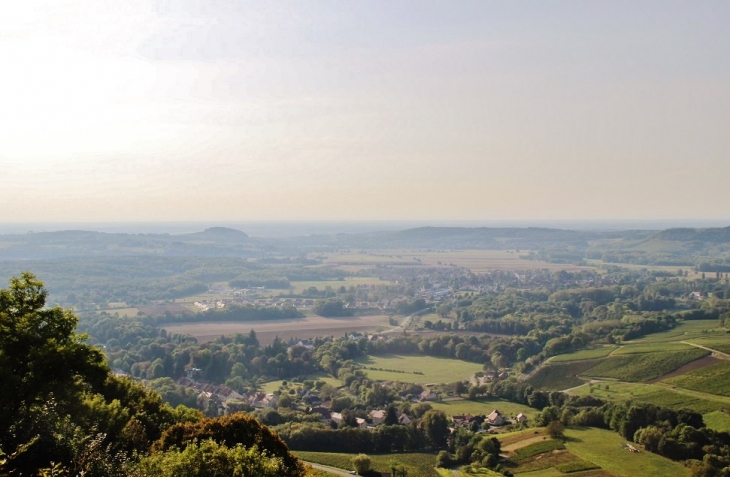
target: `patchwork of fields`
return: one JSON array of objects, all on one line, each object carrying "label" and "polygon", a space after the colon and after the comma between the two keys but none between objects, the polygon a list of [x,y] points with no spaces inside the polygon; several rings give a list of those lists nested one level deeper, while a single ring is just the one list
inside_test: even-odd
[{"label": "patchwork of fields", "polygon": [[241,322],[211,322],[172,324],[163,326],[168,332],[193,335],[201,343],[207,342],[221,336],[239,333],[247,334],[250,330],[254,329],[260,342],[267,345],[277,337],[284,340],[292,338],[305,339],[320,336],[332,336],[339,337],[352,332],[375,332],[389,328],[388,317],[384,315],[357,316],[341,318],[323,318],[315,315],[297,319],[267,320],[260,320]]}]

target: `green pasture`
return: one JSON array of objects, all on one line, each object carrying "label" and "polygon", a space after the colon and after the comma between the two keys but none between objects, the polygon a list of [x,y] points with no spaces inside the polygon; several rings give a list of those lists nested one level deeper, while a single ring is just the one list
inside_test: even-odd
[{"label": "green pasture", "polygon": [[557,391],[572,388],[583,384],[587,381],[578,377],[582,373],[586,372],[601,362],[601,359],[593,360],[556,362],[544,365],[530,376],[527,381],[536,388],[543,390]]},{"label": "green pasture", "polygon": [[718,410],[703,415],[703,419],[707,427],[714,430],[722,432],[730,432],[730,416],[726,411],[722,410]]},{"label": "green pasture", "polygon": [[379,250],[360,253],[356,252],[328,254],[325,261],[330,264],[338,264],[340,268],[346,268],[352,270],[376,266],[380,264],[412,266],[420,264],[426,266],[444,267],[455,266],[466,268],[478,273],[490,270],[526,270],[530,269],[569,270],[587,269],[588,267],[527,260],[520,258],[523,253],[510,250],[459,250],[437,251],[405,250]]},{"label": "green pasture", "polygon": [[661,352],[670,352],[691,350],[692,349],[697,349],[688,344],[671,342],[643,343],[636,343],[630,342],[624,344],[611,353],[611,356],[634,354],[654,353]]},{"label": "green pasture", "polygon": [[461,399],[429,403],[434,409],[443,411],[449,416],[469,414],[476,415],[482,415],[491,413],[495,409],[499,410],[505,417],[515,417],[520,413],[524,413],[529,418],[535,415],[538,411],[527,406],[510,402],[505,400],[495,399],[471,400]]},{"label": "green pasture", "polygon": [[566,439],[565,446],[570,453],[584,460],[595,464],[611,474],[628,477],[643,476],[670,476],[677,477],[689,475],[689,471],[682,464],[649,452],[632,453],[622,447],[627,442],[617,433],[605,430],[590,428],[566,428],[565,433]]},{"label": "green pasture", "polygon": [[448,383],[468,379],[475,373],[482,370],[482,366],[477,363],[472,363],[454,359],[420,356],[384,355],[386,356],[367,356],[356,359],[355,362],[365,368],[364,370],[370,379],[374,380],[407,382],[412,383]]},{"label": "green pasture", "polygon": [[605,358],[599,363],[583,372],[583,376],[618,379],[623,381],[638,382],[650,380],[664,375],[684,365],[709,354],[706,350],[690,347],[690,349],[667,352],[658,352],[638,354],[627,354]]},{"label": "green pasture", "polygon": [[697,391],[724,396],[730,396],[730,362],[724,362],[696,370],[665,380],[666,384]]},{"label": "green pasture", "polygon": [[719,336],[725,333],[724,328],[718,328],[718,320],[689,320],[681,323],[674,329],[651,334],[643,338],[623,343],[626,345],[651,342],[681,341],[703,336]]},{"label": "green pasture", "polygon": [[591,349],[587,349],[564,354],[554,356],[550,359],[550,363],[596,359],[606,357],[619,347],[611,345]]},{"label": "green pasture", "polygon": [[723,353],[730,354],[730,334],[725,334],[721,336],[716,335],[712,336],[701,336],[689,339],[686,340],[686,341],[700,345]]},{"label": "green pasture", "polygon": [[[427,453],[399,453],[397,454],[367,454],[371,459],[371,469],[382,472],[390,472],[390,463],[394,460],[405,466],[408,472],[408,477],[439,477],[439,473],[434,468],[436,464],[436,455]],[[349,471],[352,467],[351,460],[356,454],[333,453],[301,451],[292,451],[293,454],[303,460],[333,467]]]},{"label": "green pasture", "polygon": [[591,395],[606,401],[619,402],[633,401],[653,404],[668,407],[676,410],[685,409],[691,409],[701,413],[706,413],[730,407],[730,398],[711,395],[694,391],[671,387],[661,384],[651,384],[608,382],[602,382],[589,386],[585,386],[572,390],[569,394],[580,396]]},{"label": "green pasture", "polygon": [[[287,382],[288,389],[293,388],[295,389],[303,384],[289,380],[275,380],[266,383],[261,386],[262,390],[267,393],[271,393],[281,388],[284,381]],[[343,383],[339,380],[323,372],[310,374],[304,377],[307,380],[322,381],[336,388],[341,387]]]}]

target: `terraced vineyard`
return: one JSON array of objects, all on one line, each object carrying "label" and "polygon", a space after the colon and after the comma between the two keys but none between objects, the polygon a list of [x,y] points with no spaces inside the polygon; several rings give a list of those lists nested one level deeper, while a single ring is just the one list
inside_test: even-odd
[{"label": "terraced vineyard", "polygon": [[594,386],[586,386],[573,390],[570,394],[582,396],[590,394],[596,397],[607,401],[618,402],[632,401],[648,403],[668,407],[676,410],[685,409],[692,409],[703,414],[730,407],[730,399],[724,397],[708,395],[692,391],[684,391],[680,389],[673,389],[663,385],[632,383],[610,382],[612,383],[601,383]]},{"label": "terraced vineyard", "polygon": [[589,360],[585,361],[571,361],[545,365],[528,378],[528,382],[538,389],[556,391],[570,388],[584,384],[586,381],[577,377],[592,368],[601,362],[601,360]]},{"label": "terraced vineyard", "polygon": [[724,396],[730,396],[730,362],[725,362],[687,373],[681,376],[671,378],[664,381],[668,384],[688,389]]},{"label": "terraced vineyard", "polygon": [[608,357],[581,374],[593,377],[610,378],[632,382],[638,382],[650,380],[664,375],[690,362],[709,354],[708,351],[697,348],[667,352],[654,352],[638,354],[627,354]]},{"label": "terraced vineyard", "polygon": [[606,357],[619,347],[616,346],[604,346],[602,347],[577,351],[555,356],[551,359],[551,363],[556,363],[561,362],[594,359],[602,358]]}]

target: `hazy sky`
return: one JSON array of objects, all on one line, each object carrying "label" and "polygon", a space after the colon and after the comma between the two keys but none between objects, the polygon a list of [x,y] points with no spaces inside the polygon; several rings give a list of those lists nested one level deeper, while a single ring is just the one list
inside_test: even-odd
[{"label": "hazy sky", "polygon": [[44,1],[2,1],[0,21],[0,221],[82,221],[343,219],[480,220],[730,218],[730,3],[726,1],[354,1],[114,0]]}]

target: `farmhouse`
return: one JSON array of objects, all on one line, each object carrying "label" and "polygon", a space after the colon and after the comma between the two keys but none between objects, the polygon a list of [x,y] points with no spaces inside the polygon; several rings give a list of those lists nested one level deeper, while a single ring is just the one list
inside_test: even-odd
[{"label": "farmhouse", "polygon": [[383,410],[374,410],[369,413],[369,415],[372,421],[373,425],[377,426],[381,424],[385,421],[387,412]]},{"label": "farmhouse", "polygon": [[430,401],[438,401],[439,397],[439,393],[431,390],[430,389],[426,389],[421,393],[419,397],[419,401],[423,402]]},{"label": "farmhouse", "polygon": [[275,395],[270,393],[268,394],[261,392],[259,392],[254,394],[249,397],[249,403],[255,408],[274,408],[279,398]]},{"label": "farmhouse", "polygon": [[508,422],[496,408],[490,414],[486,416],[486,421],[491,425],[496,426],[500,426],[504,425]]}]

